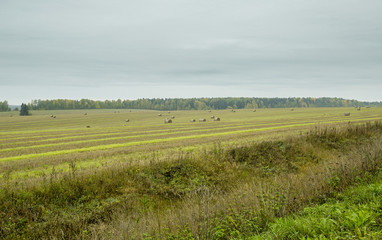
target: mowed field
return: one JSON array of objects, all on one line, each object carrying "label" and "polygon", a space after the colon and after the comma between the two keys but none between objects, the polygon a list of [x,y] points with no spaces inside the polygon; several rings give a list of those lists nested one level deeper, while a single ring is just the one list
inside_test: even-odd
[{"label": "mowed field", "polygon": [[[16,112],[0,113],[0,174],[18,180],[28,178],[38,177],[51,170],[66,171],[74,164],[79,171],[94,167],[99,167],[118,161],[130,161],[135,158],[145,159],[145,156],[157,154],[165,158],[180,151],[192,151],[197,148],[207,147],[220,142],[237,142],[251,140],[259,140],[283,137],[288,134],[303,134],[311,128],[318,125],[382,120],[382,108],[363,108],[360,112],[353,108],[297,108],[293,109],[257,109],[255,113],[250,109],[237,110],[233,112],[229,110],[195,111],[172,111],[126,110],[73,110],[51,111],[32,111],[32,116],[22,117]],[[173,123],[165,124],[164,119],[174,116]],[[219,117],[222,121],[212,121],[211,116]],[[351,116],[344,116],[344,112],[350,112]],[[198,122],[201,118],[206,118],[206,122]],[[190,122],[193,118],[197,122]],[[52,119],[51,115],[57,116]]]}]

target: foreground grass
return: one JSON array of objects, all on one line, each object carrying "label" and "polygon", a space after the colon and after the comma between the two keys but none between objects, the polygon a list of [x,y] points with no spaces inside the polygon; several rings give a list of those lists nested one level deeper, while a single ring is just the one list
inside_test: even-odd
[{"label": "foreground grass", "polygon": [[183,238],[206,239],[227,239],[248,237],[257,234],[265,234],[270,228],[269,223],[300,210],[305,206],[317,202],[325,202],[326,198],[334,196],[359,180],[374,175],[382,165],[381,153],[382,145],[382,123],[377,122],[358,125],[347,125],[343,127],[314,129],[308,135],[285,139],[281,141],[248,142],[237,145],[216,145],[210,149],[205,149],[198,152],[179,152],[176,158],[167,160],[159,159],[154,155],[143,162],[134,163],[130,161],[110,165],[84,172],[78,170],[74,161],[69,165],[70,171],[58,174],[54,169],[35,184],[28,185],[13,179],[8,175],[3,175],[2,188],[0,192],[0,237],[7,239],[143,239],[166,239]]},{"label": "foreground grass", "polygon": [[382,170],[375,176],[371,176],[363,180],[359,179],[357,186],[349,188],[344,194],[338,194],[334,197],[327,200],[326,203],[305,208],[300,212],[284,218],[277,219],[267,226],[267,230],[257,236],[249,237],[249,239],[344,239],[382,239]]}]

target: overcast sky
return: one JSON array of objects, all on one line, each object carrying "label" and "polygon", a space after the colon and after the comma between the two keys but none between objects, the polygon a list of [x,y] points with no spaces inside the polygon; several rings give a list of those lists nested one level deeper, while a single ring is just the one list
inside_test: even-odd
[{"label": "overcast sky", "polygon": [[7,100],[11,104],[18,104],[36,99],[54,99],[58,98],[77,99],[85,98],[96,99],[121,99],[181,97],[221,97],[232,96],[255,97],[321,97],[325,96],[382,102],[382,0],[151,0],[0,0],[0,101]]}]

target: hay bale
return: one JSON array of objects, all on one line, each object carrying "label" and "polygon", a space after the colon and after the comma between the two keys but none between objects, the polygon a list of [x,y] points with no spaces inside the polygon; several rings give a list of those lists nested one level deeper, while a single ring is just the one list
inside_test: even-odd
[{"label": "hay bale", "polygon": [[86,125],[86,128],[90,128],[89,124],[87,127]]},{"label": "hay bale", "polygon": [[159,117],[163,115],[162,114],[158,114]]},{"label": "hay bale", "polygon": [[171,116],[171,119],[175,119],[175,116]]},{"label": "hay bale", "polygon": [[206,122],[206,119],[204,118],[200,119],[199,118],[199,122]]},{"label": "hay bale", "polygon": [[126,119],[125,122],[129,122],[129,119]]},{"label": "hay bale", "polygon": [[84,113],[84,115],[87,115],[87,113]]},{"label": "hay bale", "polygon": [[190,122],[196,122],[196,120],[195,119],[191,119]]},{"label": "hay bale", "polygon": [[210,116],[211,119],[214,119],[216,117],[214,116]]},{"label": "hay bale", "polygon": [[219,117],[215,117],[214,120],[215,121],[220,121],[220,118]]},{"label": "hay bale", "polygon": [[56,116],[53,116],[53,118],[56,118]]},{"label": "hay bale", "polygon": [[253,112],[256,112],[256,109],[254,109]]},{"label": "hay bale", "polygon": [[167,118],[164,120],[164,123],[172,123],[172,120]]},{"label": "hay bale", "polygon": [[360,111],[361,109],[361,107],[357,107],[357,111]]},{"label": "hay bale", "polygon": [[170,111],[168,111],[168,114],[170,114]]},{"label": "hay bale", "polygon": [[346,112],[345,111],[344,116],[350,116],[350,112]]}]

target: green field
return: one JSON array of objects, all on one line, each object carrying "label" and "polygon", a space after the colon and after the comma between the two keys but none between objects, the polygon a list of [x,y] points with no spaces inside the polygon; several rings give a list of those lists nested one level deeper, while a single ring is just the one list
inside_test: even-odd
[{"label": "green field", "polygon": [[[21,170],[30,171],[35,168],[59,165],[68,160],[75,158],[77,162],[93,160],[97,158],[125,158],[127,154],[139,152],[147,152],[178,147],[199,146],[217,141],[238,140],[249,137],[257,139],[261,139],[278,135],[283,135],[287,132],[294,133],[308,129],[319,124],[329,124],[345,122],[358,122],[382,119],[382,108],[364,109],[360,112],[353,108],[348,109],[338,108],[314,108],[310,109],[259,109],[255,112],[251,110],[237,110],[233,113],[229,110],[211,111],[175,111],[171,112],[114,110],[34,111],[32,116],[22,117],[3,112],[0,116],[0,163],[2,172],[12,170]],[[164,119],[175,115],[172,124],[164,124]],[[214,121],[209,117],[216,116],[221,118],[220,122]],[[343,112],[351,112],[351,117],[345,117]],[[197,122],[202,118],[206,118],[207,122]],[[53,114],[57,118],[50,118]],[[189,121],[196,118],[196,122]],[[129,122],[124,121],[129,118]]]},{"label": "green field", "polygon": [[[270,141],[283,141],[294,138],[300,139],[322,129],[339,129],[382,120],[382,108],[362,108],[360,112],[353,108],[296,108],[294,109],[257,109],[255,113],[252,109],[199,111],[170,111],[128,110],[79,110],[33,111],[31,116],[18,116],[17,112],[0,112],[0,175],[3,180],[0,185],[4,199],[13,191],[18,194],[26,193],[18,197],[28,199],[33,195],[43,196],[41,202],[32,205],[44,206],[41,215],[44,220],[72,213],[85,229],[81,232],[73,226],[70,227],[71,234],[61,236],[65,238],[85,238],[97,236],[116,236],[127,232],[104,232],[103,223],[116,229],[124,229],[115,227],[115,218],[122,218],[126,221],[136,221],[138,213],[140,219],[147,219],[150,214],[164,214],[171,194],[171,205],[186,201],[183,197],[201,186],[214,186],[230,198],[230,193],[237,185],[229,183],[233,178],[238,185],[254,181],[252,175],[259,172],[267,177],[277,173],[297,169],[303,174],[307,173],[311,163],[289,163],[285,166],[280,163],[280,169],[267,166],[265,170],[257,165],[250,168],[248,164],[225,159],[221,164],[212,155],[226,158],[226,154],[251,144],[259,144]],[[132,217],[123,217],[123,213],[111,213],[118,215],[105,220],[96,214],[96,221],[92,223],[82,220],[84,208],[112,206],[114,202],[121,210],[120,201],[127,196],[134,196],[131,204],[137,204],[147,210],[141,210]],[[163,174],[164,169],[171,168],[170,163],[185,158],[196,159],[197,165],[180,164],[197,176],[193,183],[166,182],[172,187],[169,191],[167,186],[162,186],[157,174]],[[299,143],[295,152],[285,153],[288,159],[291,153],[297,159],[332,159],[339,153],[321,146],[305,144],[302,140],[295,140]],[[3,216],[12,216],[7,224],[3,222],[3,233],[14,234],[9,239],[29,233],[28,226],[38,226],[45,229],[31,217],[21,217],[17,214],[8,213]],[[79,186],[79,196],[70,195],[63,203],[53,195],[53,188],[55,182],[62,184],[62,189],[75,189]],[[91,194],[86,192],[84,185],[91,185],[100,180],[99,186],[103,189],[93,189]],[[148,227],[143,230],[137,229],[157,236],[158,233]],[[49,238],[58,237],[46,230],[41,230],[40,234],[48,234]],[[173,233],[177,226],[167,226],[163,228]],[[31,204],[26,199],[21,208],[25,210]],[[173,123],[164,124],[164,119],[173,117]],[[245,191],[241,188],[231,194],[236,195]],[[179,220],[178,225],[189,224],[186,220]],[[222,121],[213,121],[212,116],[219,117]],[[151,201],[164,202],[160,207]],[[190,226],[192,232],[198,231],[196,226]],[[213,160],[209,164],[205,163],[211,155]],[[56,228],[63,230],[62,226],[68,226],[66,222]],[[100,214],[110,210],[101,208]],[[195,204],[194,200],[188,200],[188,204]],[[350,116],[344,116],[344,112],[350,112]],[[68,222],[72,221],[70,217],[64,217]],[[287,145],[295,146],[292,140]],[[175,181],[189,181],[182,178]],[[199,122],[204,117],[207,122]],[[218,197],[223,193],[213,193]],[[209,210],[216,213],[221,210]],[[238,154],[234,160],[241,158]],[[355,141],[352,146],[358,146]],[[183,196],[180,201],[177,196]],[[156,176],[153,181],[151,175]]]}]

